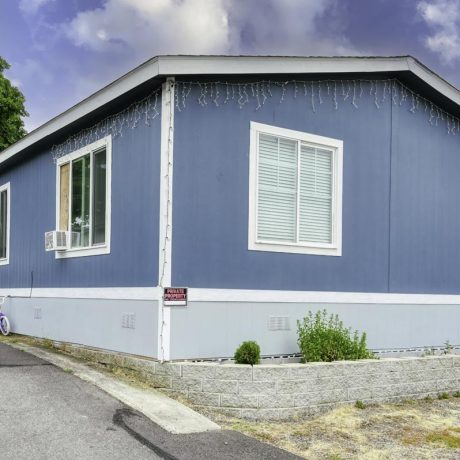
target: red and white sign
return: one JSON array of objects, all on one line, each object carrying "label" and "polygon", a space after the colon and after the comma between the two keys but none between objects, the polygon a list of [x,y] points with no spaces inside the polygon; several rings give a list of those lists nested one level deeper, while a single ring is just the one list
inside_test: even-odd
[{"label": "red and white sign", "polygon": [[164,293],[163,298],[165,306],[187,306],[187,288],[182,288],[168,287],[164,289]]}]

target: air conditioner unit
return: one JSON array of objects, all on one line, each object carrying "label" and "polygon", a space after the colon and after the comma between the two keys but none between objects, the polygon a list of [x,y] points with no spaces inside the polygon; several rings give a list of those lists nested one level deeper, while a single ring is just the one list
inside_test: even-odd
[{"label": "air conditioner unit", "polygon": [[69,247],[69,232],[63,231],[50,231],[45,233],[45,251],[66,251]]}]

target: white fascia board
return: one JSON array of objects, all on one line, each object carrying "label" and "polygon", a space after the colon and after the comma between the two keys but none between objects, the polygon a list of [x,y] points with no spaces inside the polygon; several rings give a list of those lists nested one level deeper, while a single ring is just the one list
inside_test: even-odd
[{"label": "white fascia board", "polygon": [[242,56],[162,56],[159,61],[159,75],[203,75],[270,74],[322,73],[360,73],[405,71],[409,70],[408,58],[404,57],[376,58],[344,57],[302,57]]},{"label": "white fascia board", "polygon": [[412,57],[408,57],[407,60],[408,66],[408,70],[414,74],[438,92],[440,93],[460,106],[460,91],[435,73]]},{"label": "white fascia board", "polygon": [[46,123],[0,153],[0,164],[32,145],[87,115],[127,92],[155,77],[162,76],[199,75],[302,74],[335,73],[369,73],[410,71],[434,89],[455,103],[460,105],[460,92],[454,87],[413,58],[404,56],[398,57],[285,57],[263,56],[160,56],[151,59],[76,105]]}]

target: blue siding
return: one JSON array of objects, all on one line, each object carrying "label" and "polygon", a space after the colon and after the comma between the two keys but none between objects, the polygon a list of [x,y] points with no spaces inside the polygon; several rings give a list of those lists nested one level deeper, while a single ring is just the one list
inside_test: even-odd
[{"label": "blue siding", "polygon": [[31,271],[33,271],[34,287],[67,287],[156,286],[158,278],[158,233],[160,161],[160,138],[161,126],[159,116],[148,126],[141,123],[134,129],[125,129],[122,136],[112,137],[112,199],[111,254],[78,258],[56,260],[54,253],[44,251],[44,233],[55,228],[56,184],[56,168],[50,151],[36,151],[29,160],[0,175],[0,184],[11,181],[11,232],[10,265],[0,266],[0,288],[31,287]]},{"label": "blue siding", "polygon": [[[295,98],[288,92],[284,102],[279,104],[280,91],[257,112],[251,103],[241,109],[235,104],[202,107],[194,101],[201,94],[197,91],[188,101],[187,109],[176,114],[174,181],[173,247],[173,284],[193,287],[212,288],[346,291],[420,293],[460,293],[460,179],[460,136],[449,135],[443,123],[438,126],[429,124],[429,113],[422,109],[414,114],[409,111],[411,104],[390,104],[388,100],[378,109],[366,86],[358,109],[340,97],[338,111],[328,98],[313,112],[310,104],[302,97]],[[249,136],[250,120],[344,140],[343,215],[343,256],[337,257],[273,253],[248,250]]]},{"label": "blue siding", "polygon": [[390,287],[393,292],[446,293],[459,294],[460,289],[460,135],[447,135],[444,126],[435,126],[428,123],[429,116],[424,112],[413,114],[405,110],[399,109],[394,111],[393,148],[391,186],[391,254]]},{"label": "blue siding", "polygon": [[[291,93],[287,94],[285,102],[279,103],[280,89],[258,112],[251,103],[241,109],[235,104],[216,106],[209,104],[203,109],[197,102],[198,91],[188,100],[186,109],[175,113],[173,223],[173,284],[207,288],[270,289],[385,292],[389,283],[389,214],[391,127],[391,107],[389,102],[378,110],[366,87],[358,110],[348,101],[339,100],[339,109],[335,110],[331,100],[327,99],[322,105],[317,104],[315,113],[303,97],[294,98]],[[343,256],[337,257],[248,251],[249,143],[250,121],[254,121],[344,140],[343,225]]]}]

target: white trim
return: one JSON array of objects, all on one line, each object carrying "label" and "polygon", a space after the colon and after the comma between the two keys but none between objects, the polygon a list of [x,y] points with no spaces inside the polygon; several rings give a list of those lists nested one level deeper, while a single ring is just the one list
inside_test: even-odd
[{"label": "white trim", "polygon": [[6,247],[6,257],[0,260],[0,266],[7,265],[9,264],[10,248],[11,221],[10,219],[11,213],[11,192],[10,181],[0,187],[0,193],[6,190],[7,194],[7,224]]},{"label": "white trim", "polygon": [[[248,229],[248,250],[333,256],[341,256],[342,252],[342,197],[343,159],[343,141],[307,133],[259,123],[251,121],[250,126],[249,204]],[[332,244],[316,243],[298,243],[276,242],[257,241],[257,195],[258,191],[257,178],[258,137],[260,133],[272,135],[327,148],[333,150],[333,187],[332,196],[333,200],[332,207]]]},{"label": "white trim", "polygon": [[355,292],[300,291],[262,290],[216,289],[188,288],[188,300],[189,304],[192,302],[242,302],[285,303],[305,303],[307,307],[309,303],[369,304],[401,304],[424,305],[460,305],[460,295],[428,294],[371,293]]},{"label": "white trim", "polygon": [[[173,144],[174,122],[174,79],[169,79],[163,84],[162,95],[161,124],[161,147],[160,170],[160,198],[159,221],[159,254],[158,285],[163,284],[163,288],[171,285],[171,258],[172,242],[170,237],[172,229],[172,210],[173,178]],[[162,271],[163,266],[165,266],[164,275]],[[169,239],[167,234],[169,230]]]},{"label": "white trim", "polygon": [[220,75],[277,74],[354,73],[401,72],[410,72],[456,104],[460,104],[460,91],[451,85],[411,56],[383,57],[284,57],[262,56],[160,56],[151,59],[46,123],[0,153],[0,164],[27,148],[96,110],[136,87],[156,77],[168,75]]},{"label": "white trim", "polygon": [[[84,147],[59,158],[56,162],[56,229],[59,229],[60,217],[60,166],[70,162],[84,155],[93,153],[102,148],[106,149],[106,240],[104,244],[94,246],[85,248],[72,248],[65,251],[55,251],[55,259],[62,259],[110,254],[111,250],[111,205],[112,165],[112,140],[111,135],[109,135]],[[69,175],[69,200],[71,204],[71,187],[72,179]],[[71,206],[69,203],[69,233],[71,230]],[[93,168],[91,168],[91,196],[93,192]],[[92,195],[90,198],[90,209],[92,209]],[[93,155],[91,155],[91,165],[93,161]],[[71,174],[72,169],[71,167],[68,174]],[[90,235],[92,230],[90,225]]]},{"label": "white trim", "polygon": [[5,296],[35,298],[62,298],[85,299],[101,299],[124,300],[159,300],[159,290],[155,287],[103,287],[101,288],[32,288],[34,289],[26,288],[0,289],[0,297]]},{"label": "white trim", "polygon": [[[174,136],[174,95],[175,89],[174,78],[170,76],[162,86],[161,134],[160,182],[159,238],[158,267],[158,285],[160,290],[171,285],[172,263],[172,209],[173,191],[173,158]],[[171,319],[170,308],[163,303],[163,292],[160,292],[161,298],[159,303],[158,320],[158,359],[166,362],[170,359],[170,340]]]},{"label": "white trim", "polygon": [[[357,292],[300,291],[262,290],[189,288],[188,293],[188,307],[194,302],[220,302],[289,303],[320,304],[324,303],[351,304],[400,304],[423,305],[460,305],[460,295],[432,294],[369,293]],[[31,293],[30,288],[0,289],[0,296],[40,298],[105,299],[120,300],[142,300],[159,301],[162,297],[162,291],[157,287],[103,287],[99,288],[34,288]],[[170,311],[172,307],[167,307],[165,311]]]}]

